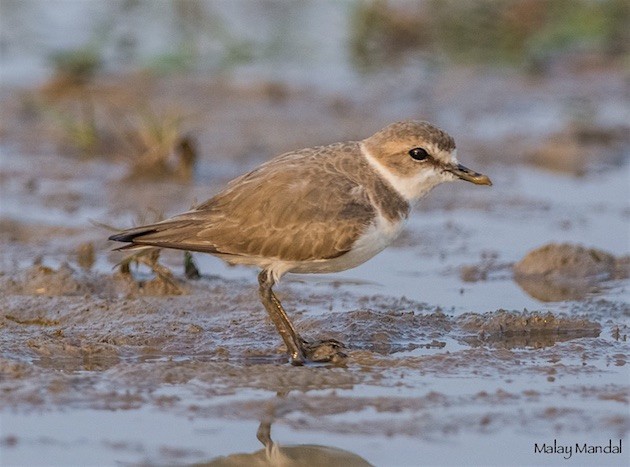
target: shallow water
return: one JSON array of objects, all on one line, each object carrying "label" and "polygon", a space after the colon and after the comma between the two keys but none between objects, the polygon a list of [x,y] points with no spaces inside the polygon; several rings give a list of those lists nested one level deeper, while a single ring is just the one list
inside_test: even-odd
[{"label": "shallow water", "polygon": [[[261,449],[261,444],[255,437],[259,422],[176,417],[151,409],[138,409],[121,412],[108,412],[92,410],[74,410],[72,420],[62,413],[21,416],[2,415],[5,421],[16,427],[18,431],[29,434],[28,439],[8,452],[17,456],[3,458],[4,465],[12,465],[12,459],[18,459],[20,464],[31,465],[41,462],[43,450],[49,465],[84,464],[86,459],[98,459],[101,464],[128,463],[182,464],[191,462],[205,462],[233,454],[251,454]],[[488,428],[484,433],[464,433],[448,436],[423,437],[402,435],[389,436],[345,433],[327,433],[325,429],[306,431],[278,423],[272,425],[272,438],[286,441],[287,446],[311,445],[332,446],[356,454],[374,465],[454,465],[483,463],[487,465],[522,465],[528,463],[539,465],[556,465],[565,460],[563,455],[542,455],[533,453],[532,439],[553,444],[553,439],[524,429],[508,432]],[[344,418],[364,423],[383,417],[372,409],[351,414],[344,414]],[[388,414],[391,424],[405,424],[409,414]],[[607,445],[610,439],[605,435],[589,437],[589,443]],[[598,456],[602,458],[601,465],[624,465],[614,457]],[[573,454],[573,462],[588,464],[591,457],[585,454]],[[575,435],[558,436],[558,443],[575,444]],[[138,439],[139,432],[151,432],[151,439]],[[486,443],[490,435],[494,444],[484,449],[478,447]],[[53,438],[49,435],[51,431],[62,433]],[[33,445],[43,445],[43,449],[33,450]],[[208,447],[208,438],[212,438],[212,447]],[[445,412],[440,415],[447,418],[449,413]],[[629,440],[624,437],[622,447]]]}]

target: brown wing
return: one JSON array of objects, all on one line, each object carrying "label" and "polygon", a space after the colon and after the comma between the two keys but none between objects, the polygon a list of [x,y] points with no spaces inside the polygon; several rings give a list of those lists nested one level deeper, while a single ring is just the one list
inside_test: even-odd
[{"label": "brown wing", "polygon": [[348,251],[352,245],[373,219],[374,211],[364,187],[351,175],[357,168],[350,157],[340,158],[338,152],[345,151],[347,156],[355,156],[358,165],[361,161],[357,143],[346,143],[286,154],[278,157],[230,183],[225,190],[193,210],[157,224],[136,228],[111,237],[115,240],[132,242],[136,245],[148,245],[232,255],[266,257],[289,261],[302,261],[337,257]]}]

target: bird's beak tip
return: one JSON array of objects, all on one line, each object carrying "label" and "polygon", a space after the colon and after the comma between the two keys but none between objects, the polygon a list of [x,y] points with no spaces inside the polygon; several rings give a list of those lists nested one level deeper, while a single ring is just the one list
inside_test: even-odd
[{"label": "bird's beak tip", "polygon": [[480,176],[475,179],[470,181],[478,185],[483,185],[492,186],[493,184],[489,177],[485,175],[481,174],[477,174]]},{"label": "bird's beak tip", "polygon": [[458,177],[463,180],[468,181],[477,185],[483,185],[492,186],[492,182],[488,176],[471,170],[464,166],[460,164],[457,165],[448,170]]}]

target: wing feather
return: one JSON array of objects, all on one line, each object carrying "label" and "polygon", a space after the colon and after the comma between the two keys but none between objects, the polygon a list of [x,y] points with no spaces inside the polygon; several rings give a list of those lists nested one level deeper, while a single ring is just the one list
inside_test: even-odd
[{"label": "wing feather", "polygon": [[[366,190],[352,174],[360,169],[361,159],[357,142],[341,144],[289,153],[274,159],[228,184],[225,190],[191,211],[152,225],[135,228],[109,238],[130,243],[238,256],[272,258],[285,261],[304,261],[334,258],[348,252],[355,241],[372,222],[375,212]],[[335,155],[342,144],[355,146],[343,149],[356,155],[356,161],[346,160],[340,165]]]}]

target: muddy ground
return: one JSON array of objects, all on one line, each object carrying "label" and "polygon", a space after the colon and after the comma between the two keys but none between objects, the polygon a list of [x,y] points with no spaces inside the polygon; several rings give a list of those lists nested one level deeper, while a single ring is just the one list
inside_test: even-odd
[{"label": "muddy ground", "polygon": [[[593,69],[566,80],[529,79],[459,67],[441,75],[436,85],[419,84],[415,92],[432,96],[433,111],[391,100],[406,99],[394,82],[352,96],[268,83],[248,85],[188,78],[111,77],[87,90],[106,125],[119,102],[149,100],[160,116],[176,105],[192,118],[183,130],[194,137],[199,154],[192,178],[141,178],[122,148],[100,148],[108,157],[89,157],[71,149],[41,105],[72,109],[77,95],[52,93],[50,88],[3,89],[0,243],[0,448],[2,464],[82,464],[169,465],[175,464],[256,465],[290,459],[311,465],[332,463],[393,465],[484,463],[501,465],[563,462],[562,454],[535,454],[534,443],[606,445],[623,441],[624,454],[573,454],[573,463],[624,464],[630,439],[628,338],[630,322],[628,278],[628,145],[623,71]],[[162,215],[173,215],[210,196],[232,177],[285,150],[367,136],[392,120],[409,117],[435,120],[457,137],[460,161],[492,177],[492,189],[456,184],[440,187],[419,205],[408,228],[394,246],[357,270],[324,277],[288,277],[276,290],[296,325],[308,337],[333,337],[349,345],[347,365],[292,367],[257,296],[255,272],[196,255],[201,279],[185,278],[182,253],[164,252],[160,261],[173,272],[173,283],[156,278],[144,265],[122,274],[115,266],[123,258],[106,239],[111,226],[121,228]],[[565,102],[587,97],[598,117],[578,124],[562,111]],[[107,99],[97,93],[107,86]]]}]

